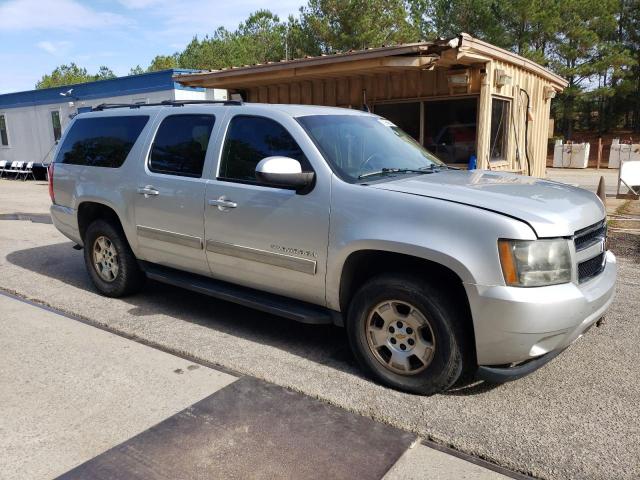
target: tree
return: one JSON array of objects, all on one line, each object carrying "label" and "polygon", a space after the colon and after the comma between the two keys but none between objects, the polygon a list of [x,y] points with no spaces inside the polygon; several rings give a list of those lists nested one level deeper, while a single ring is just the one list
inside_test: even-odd
[{"label": "tree", "polygon": [[79,67],[74,63],[70,63],[69,65],[64,64],[57,67],[49,74],[45,74],[36,84],[36,89],[41,89],[55,87],[57,86],[70,85],[87,82],[92,80],[92,76],[88,74],[87,69]]},{"label": "tree", "polygon": [[150,72],[162,70],[173,69],[178,67],[178,54],[174,54],[172,55],[157,55],[152,61],[150,65],[147,69],[147,72]]},{"label": "tree", "polygon": [[444,0],[408,0],[409,10],[412,21],[418,30],[422,39],[441,37],[452,37],[464,32],[503,47],[509,46],[502,23],[508,0],[460,0],[456,1]]},{"label": "tree", "polygon": [[89,74],[86,69],[78,66],[74,63],[57,66],[50,74],[45,74],[36,84],[36,89],[40,89],[77,84],[98,80],[103,80],[117,77],[107,66],[101,66],[97,74],[93,75]]},{"label": "tree", "polygon": [[[551,68],[566,79],[569,85],[556,101],[556,112],[559,116],[560,126],[565,136],[571,137],[578,119],[579,102],[585,99],[579,96],[587,86],[595,81],[600,81],[599,90],[595,95],[608,96],[611,92],[601,89],[611,83],[612,76],[620,76],[620,66],[630,60],[623,50],[611,37],[617,26],[615,13],[618,0],[565,0],[559,4],[559,16],[560,20],[555,40],[549,51]],[[600,130],[607,129],[602,123],[602,109],[600,115]]]},{"label": "tree", "polygon": [[104,80],[109,79],[116,78],[116,76],[114,72],[109,68],[105,66],[101,66],[99,69],[98,73],[94,76],[93,80]]},{"label": "tree", "polygon": [[145,71],[140,65],[137,65],[129,70],[129,75],[137,75],[145,73]]},{"label": "tree", "polygon": [[234,41],[238,43],[239,50],[247,63],[264,63],[270,61],[276,61],[285,58],[285,38],[287,30],[286,24],[281,23],[278,16],[267,10],[260,10],[251,14],[246,21],[240,24],[237,31],[234,36]]},{"label": "tree", "polygon": [[419,37],[418,29],[409,21],[409,13],[403,0],[309,0],[308,5],[300,10],[300,24],[315,41],[320,51],[327,53],[338,50],[342,51],[417,41]]}]

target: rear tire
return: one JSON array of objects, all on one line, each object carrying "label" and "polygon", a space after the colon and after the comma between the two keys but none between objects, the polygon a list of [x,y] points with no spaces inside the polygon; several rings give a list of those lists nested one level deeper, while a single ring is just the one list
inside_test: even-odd
[{"label": "rear tire", "polygon": [[450,387],[460,378],[466,363],[472,361],[468,346],[470,333],[464,331],[465,320],[462,312],[447,294],[416,276],[386,274],[371,279],[360,288],[351,301],[347,321],[347,332],[352,350],[361,367],[374,379],[390,387],[417,394],[428,395],[444,391]]},{"label": "rear tire", "polygon": [[84,258],[87,270],[94,285],[101,294],[110,297],[121,297],[137,292],[144,284],[145,276],[139,266],[136,258],[131,249],[121,228],[104,220],[100,219],[91,223],[87,229],[84,239]]}]

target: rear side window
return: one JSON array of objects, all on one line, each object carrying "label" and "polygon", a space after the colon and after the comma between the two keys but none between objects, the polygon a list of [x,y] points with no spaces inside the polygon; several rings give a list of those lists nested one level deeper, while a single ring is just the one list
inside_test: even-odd
[{"label": "rear side window", "polygon": [[242,116],[236,116],[231,121],[222,155],[219,178],[249,182],[257,182],[255,175],[255,168],[262,159],[272,156],[284,156],[298,160],[301,164],[304,171],[311,170],[310,164],[295,140],[283,126],[273,120],[264,117]]},{"label": "rear side window", "polygon": [[149,162],[149,170],[157,173],[200,178],[202,174],[208,144],[215,121],[215,117],[211,115],[202,115],[181,114],[166,117],[162,122],[157,132],[151,151]]},{"label": "rear side window", "polygon": [[73,124],[64,141],[56,158],[56,163],[60,163],[100,167],[117,168],[122,165],[150,117],[146,116],[122,116],[120,117],[106,117],[79,119]]}]

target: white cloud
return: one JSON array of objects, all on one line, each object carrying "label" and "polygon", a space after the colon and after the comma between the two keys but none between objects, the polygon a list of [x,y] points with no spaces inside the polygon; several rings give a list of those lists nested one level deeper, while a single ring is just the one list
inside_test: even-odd
[{"label": "white cloud", "polygon": [[161,0],[118,0],[120,4],[129,9],[140,9],[147,8],[164,2]]},{"label": "white cloud", "polygon": [[96,11],[73,0],[42,1],[38,0],[10,0],[0,5],[0,31],[19,31],[39,29],[70,30],[85,29],[126,24],[130,22],[124,17],[113,13]]},{"label": "white cloud", "polygon": [[45,40],[37,43],[36,46],[44,51],[53,55],[61,55],[67,52],[71,46],[71,42],[65,41],[53,41]]}]

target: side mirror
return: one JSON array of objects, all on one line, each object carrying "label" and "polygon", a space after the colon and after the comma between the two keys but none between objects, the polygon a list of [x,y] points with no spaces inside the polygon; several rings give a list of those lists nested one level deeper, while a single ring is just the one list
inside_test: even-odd
[{"label": "side mirror", "polygon": [[313,182],[314,176],[314,172],[302,172],[302,168],[300,162],[292,158],[279,156],[266,157],[258,163],[255,170],[256,178],[261,182],[267,185],[271,186],[301,190],[308,186]]}]

